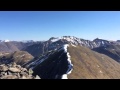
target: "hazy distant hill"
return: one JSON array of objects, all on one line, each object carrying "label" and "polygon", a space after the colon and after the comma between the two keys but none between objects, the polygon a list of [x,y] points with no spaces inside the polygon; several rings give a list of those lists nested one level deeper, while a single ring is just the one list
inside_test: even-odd
[{"label": "hazy distant hill", "polygon": [[32,55],[25,51],[15,51],[14,53],[10,53],[1,55],[0,58],[0,64],[8,64],[12,62],[14,62],[20,65],[22,65],[31,60],[34,58]]},{"label": "hazy distant hill", "polygon": [[32,42],[34,41],[29,42],[25,41],[27,42],[17,41],[10,41],[6,40],[8,41],[0,41],[0,52],[12,52],[21,50],[29,46],[37,43],[38,42]]},{"label": "hazy distant hill", "polygon": [[13,43],[9,42],[0,42],[0,52],[8,52],[19,51],[19,50]]}]

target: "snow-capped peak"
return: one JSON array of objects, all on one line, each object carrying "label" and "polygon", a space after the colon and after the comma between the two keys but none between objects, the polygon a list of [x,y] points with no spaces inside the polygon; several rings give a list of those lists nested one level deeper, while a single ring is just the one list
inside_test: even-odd
[{"label": "snow-capped peak", "polygon": [[60,39],[65,40],[74,44],[78,44],[76,43],[81,42],[80,38],[77,38],[73,36],[64,36],[60,37],[52,37],[49,39],[51,42],[55,42],[60,40],[62,40]]},{"label": "snow-capped peak", "polygon": [[4,40],[4,42],[10,42],[10,40]]},{"label": "snow-capped peak", "polygon": [[49,39],[51,42],[55,42],[61,39],[60,37],[52,37]]},{"label": "snow-capped peak", "polygon": [[74,39],[74,37],[72,36],[63,36],[62,39],[64,39],[68,41],[73,41]]},{"label": "snow-capped peak", "polygon": [[20,41],[24,43],[35,42],[33,40],[22,40],[24,41]]}]

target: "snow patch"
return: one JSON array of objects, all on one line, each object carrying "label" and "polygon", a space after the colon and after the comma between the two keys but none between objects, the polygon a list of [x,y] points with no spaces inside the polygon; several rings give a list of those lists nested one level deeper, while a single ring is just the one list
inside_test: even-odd
[{"label": "snow patch", "polygon": [[75,45],[71,44],[73,47],[77,47]]},{"label": "snow patch", "polygon": [[53,37],[49,40],[52,42],[55,42],[61,39],[60,37]]},{"label": "snow patch", "polygon": [[25,43],[36,42],[34,40],[22,40],[21,42]]},{"label": "snow patch", "polygon": [[68,79],[67,76],[67,74],[64,74],[62,77],[62,79]]},{"label": "snow patch", "polygon": [[70,45],[66,44],[65,44],[63,48],[64,48],[64,52],[68,54],[67,55],[68,59],[67,58],[69,65],[68,64],[68,69],[65,75],[64,73],[62,76],[62,79],[68,79],[67,76],[67,75],[71,73],[73,69],[72,70],[73,64],[71,62],[70,57],[71,57],[69,53],[68,51],[67,53],[67,47]]},{"label": "snow patch", "polygon": [[55,42],[61,39],[57,38],[50,41]]},{"label": "snow patch", "polygon": [[103,40],[102,42],[103,46],[105,44]]},{"label": "snow patch", "polygon": [[41,63],[46,60],[48,59],[46,58],[50,57],[48,56],[52,54],[50,52],[49,54],[42,57],[43,58],[38,59],[27,65],[27,67],[30,67],[30,69],[33,69]]},{"label": "snow patch", "polygon": [[4,40],[4,42],[10,42],[10,40]]},{"label": "snow patch", "polygon": [[67,53],[67,47],[70,45],[66,44],[65,44],[63,48],[65,53]]}]

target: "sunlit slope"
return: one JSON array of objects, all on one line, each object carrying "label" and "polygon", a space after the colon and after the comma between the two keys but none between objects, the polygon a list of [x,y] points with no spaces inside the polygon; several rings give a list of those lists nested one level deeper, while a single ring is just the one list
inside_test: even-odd
[{"label": "sunlit slope", "polygon": [[70,53],[73,66],[73,70],[71,74],[68,75],[68,78],[71,79],[113,79],[118,78],[116,79],[120,78],[120,64],[114,60],[107,56],[93,51],[87,48],[79,46],[75,47],[71,46],[69,47],[68,48],[68,52]]}]

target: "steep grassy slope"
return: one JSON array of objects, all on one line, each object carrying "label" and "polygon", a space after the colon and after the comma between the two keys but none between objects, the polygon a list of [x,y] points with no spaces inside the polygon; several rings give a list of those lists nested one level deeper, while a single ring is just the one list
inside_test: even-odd
[{"label": "steep grassy slope", "polygon": [[87,48],[79,46],[80,47],[75,47],[72,46],[68,47],[68,52],[70,53],[73,66],[73,70],[71,74],[68,75],[68,78],[71,79],[108,79],[112,78],[110,79],[120,78],[120,64],[114,60],[107,56],[93,51]]}]

